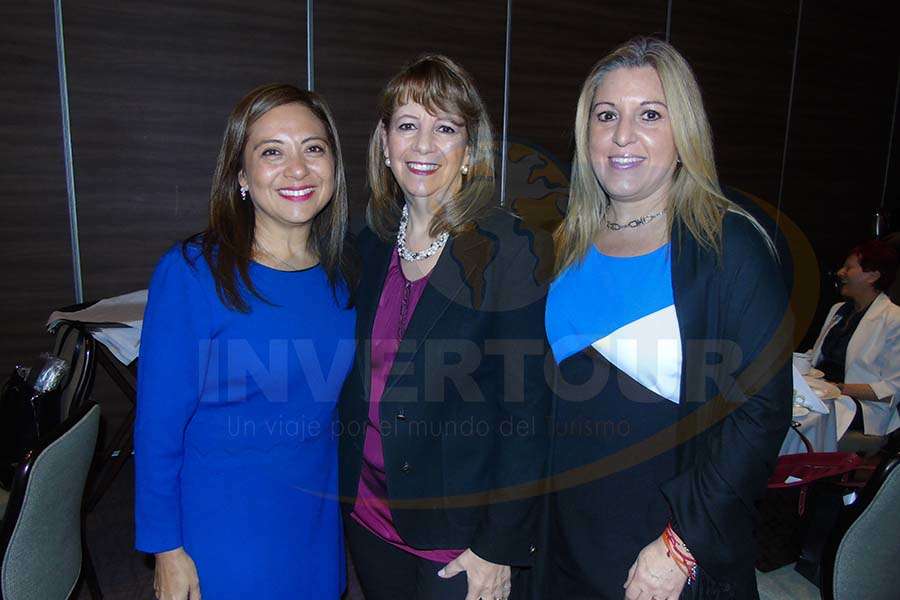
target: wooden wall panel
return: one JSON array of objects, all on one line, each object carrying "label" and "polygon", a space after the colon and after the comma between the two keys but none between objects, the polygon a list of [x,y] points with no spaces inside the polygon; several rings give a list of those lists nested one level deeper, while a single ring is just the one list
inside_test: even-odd
[{"label": "wooden wall panel", "polygon": [[227,115],[235,103],[254,86],[279,80],[306,88],[306,3],[287,0],[267,1],[264,10],[250,10],[242,0],[137,0],[125,3],[86,1],[66,4],[65,25],[69,58],[69,81],[76,179],[81,221],[81,239],[86,299],[104,297],[146,287],[154,263],[170,244],[205,226],[209,185]]},{"label": "wooden wall panel", "polygon": [[744,0],[722,3],[693,0],[676,0],[672,6],[670,42],[687,58],[699,80],[715,141],[717,166],[722,184],[739,188],[776,205],[781,172],[797,21],[798,1],[772,3],[766,0]]},{"label": "wooden wall panel", "polygon": [[[800,32],[797,79],[795,85],[782,206],[782,211],[798,223],[812,242],[823,274],[823,290],[812,329],[818,330],[828,307],[838,299],[825,272],[839,266],[852,246],[872,236],[872,216],[881,199],[897,71],[896,26],[896,10],[880,2],[858,2],[848,11],[845,3],[832,0],[804,3]],[[807,335],[807,341],[813,340],[813,331]]]},{"label": "wooden wall panel", "polygon": [[505,56],[506,4],[504,0],[466,0],[444,3],[422,3],[409,0],[386,0],[374,3],[363,0],[331,0],[316,3],[314,19],[315,88],[323,94],[336,114],[349,178],[355,229],[362,226],[362,216],[368,197],[365,181],[365,159],[369,138],[376,124],[376,111],[381,89],[403,64],[426,52],[442,52],[457,61],[473,75],[499,135],[501,126]]},{"label": "wooden wall panel", "polygon": [[0,297],[3,303],[0,316],[0,377],[5,378],[15,361],[29,361],[39,352],[49,350],[51,341],[42,326],[53,309],[75,301],[69,248],[70,244],[52,5],[48,2],[7,2],[0,4],[0,70],[3,74],[3,83],[0,87],[0,191],[0,271]]},{"label": "wooden wall panel", "polygon": [[591,3],[574,0],[559,0],[550,4],[533,0],[521,0],[513,3],[509,111],[509,131],[511,139],[543,148],[563,163],[570,164],[576,104],[581,85],[594,63],[615,46],[638,34],[646,35],[665,32],[667,4],[665,0],[641,0],[625,4],[596,2]]},{"label": "wooden wall panel", "polygon": [[506,186],[506,204],[526,218],[531,224],[551,232],[561,219],[568,196],[568,180],[574,146],[573,132],[577,101],[582,83],[593,65],[612,48],[635,35],[664,34],[667,10],[666,0],[641,0],[627,4],[593,3],[565,0],[554,2],[552,6],[533,0],[517,1],[513,4],[509,100],[509,142],[506,148],[508,162]]}]

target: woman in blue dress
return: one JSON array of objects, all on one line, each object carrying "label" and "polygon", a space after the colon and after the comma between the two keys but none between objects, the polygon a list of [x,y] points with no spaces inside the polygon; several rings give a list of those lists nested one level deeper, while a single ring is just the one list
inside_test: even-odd
[{"label": "woman in blue dress", "polygon": [[353,359],[355,315],[350,294],[359,275],[346,239],[348,218],[347,190],[337,134],[329,109],[317,94],[278,84],[258,87],[241,100],[229,117],[212,184],[207,230],[172,248],[161,260],[151,280],[140,354],[137,421],[135,428],[137,549],[156,555],[155,592],[160,600],[292,599],[301,597],[338,599],[346,584],[337,498],[337,450],[334,430],[336,398]]}]

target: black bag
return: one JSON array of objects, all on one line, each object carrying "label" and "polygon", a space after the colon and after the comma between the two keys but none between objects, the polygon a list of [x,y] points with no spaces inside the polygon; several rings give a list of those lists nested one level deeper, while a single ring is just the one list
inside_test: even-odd
[{"label": "black bag", "polygon": [[25,378],[26,371],[17,367],[3,386],[0,396],[0,486],[9,490],[16,467],[28,451],[35,446],[40,437],[57,427],[61,421],[61,390],[57,388],[43,393],[37,391]]},{"label": "black bag", "polygon": [[804,488],[767,489],[764,498],[757,503],[760,518],[756,525],[755,535],[759,552],[755,567],[762,572],[768,572],[797,561],[801,549],[802,539],[801,533],[802,515],[805,492]]}]

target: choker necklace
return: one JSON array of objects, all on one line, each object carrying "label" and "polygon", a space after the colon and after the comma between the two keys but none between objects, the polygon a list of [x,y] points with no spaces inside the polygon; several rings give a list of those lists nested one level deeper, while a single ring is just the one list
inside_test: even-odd
[{"label": "choker necklace", "polygon": [[648,224],[668,211],[665,208],[655,213],[650,214],[628,221],[627,223],[621,224],[610,221],[605,218],[607,228],[612,231],[617,231],[628,228],[636,228],[642,225]]},{"label": "choker necklace", "polygon": [[408,205],[403,205],[402,212],[397,234],[397,247],[399,256],[406,261],[417,261],[426,259],[432,257],[443,248],[449,237],[448,231],[441,233],[429,247],[421,251],[412,251],[407,248],[406,243],[406,230],[408,226],[409,216]]}]

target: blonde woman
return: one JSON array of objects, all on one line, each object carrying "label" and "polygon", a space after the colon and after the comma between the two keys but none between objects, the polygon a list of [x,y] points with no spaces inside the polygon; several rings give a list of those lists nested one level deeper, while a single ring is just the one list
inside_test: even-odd
[{"label": "blonde woman", "polygon": [[790,348],[785,293],[770,241],[757,223],[722,194],[717,180],[709,128],[697,83],[684,58],[668,43],[639,37],[614,50],[596,65],[583,85],[576,116],[576,154],[567,215],[556,233],[557,273],[547,300],[546,328],[558,370],[554,390],[553,484],[548,597],[655,599],[756,597],[754,575],[753,502],[763,491],[790,419],[791,387],[786,366]]},{"label": "blonde woman", "polygon": [[534,484],[544,475],[548,448],[546,429],[550,398],[543,371],[546,346],[543,325],[545,287],[536,276],[539,262],[533,251],[535,237],[517,218],[495,206],[492,134],[488,116],[471,77],[447,56],[427,55],[406,66],[386,85],[370,146],[368,226],[358,238],[364,271],[358,293],[357,359],[342,392],[341,489],[345,500],[345,523],[351,555],[367,600],[503,600],[525,594],[525,569],[535,556],[537,504],[534,491],[512,486]]}]

